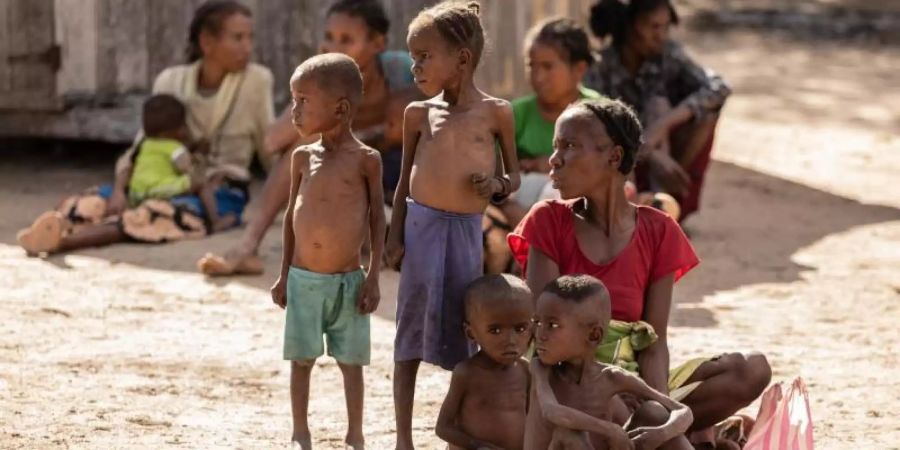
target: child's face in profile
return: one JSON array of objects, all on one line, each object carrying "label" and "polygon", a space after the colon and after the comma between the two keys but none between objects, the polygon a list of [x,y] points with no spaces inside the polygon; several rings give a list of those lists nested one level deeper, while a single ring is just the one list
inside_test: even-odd
[{"label": "child's face in profile", "polygon": [[458,72],[458,51],[454,51],[444,40],[434,26],[423,25],[411,29],[407,39],[410,55],[413,60],[412,72],[417,86],[426,96],[433,97],[441,93]]},{"label": "child's face in profile", "polygon": [[299,76],[295,75],[291,80],[292,107],[291,105],[292,123],[299,133],[304,136],[308,136],[321,133],[337,126],[340,122],[337,112],[337,102],[334,97],[323,90],[313,75],[305,75]]},{"label": "child's face in profile", "polygon": [[385,39],[383,35],[371,31],[363,18],[341,13],[334,13],[326,18],[325,29],[323,39],[320,45],[320,53],[342,53],[353,59],[361,69],[369,66],[381,52],[385,51]]},{"label": "child's face in profile", "polygon": [[554,46],[536,41],[530,46],[525,60],[531,86],[538,98],[541,102],[554,104],[564,99],[576,89],[586,69],[586,64],[582,62],[571,64],[564,59],[559,49]]},{"label": "child's face in profile", "polygon": [[552,365],[583,356],[600,343],[591,341],[592,327],[584,322],[584,316],[591,316],[582,311],[590,300],[579,303],[562,299],[552,293],[544,293],[538,298],[535,319],[535,346],[537,354],[543,364]]},{"label": "child's face in profile", "polygon": [[512,364],[524,355],[532,336],[532,316],[531,299],[512,299],[482,304],[474,308],[469,315],[469,320],[466,326],[466,331],[469,337],[479,345],[482,351],[494,361],[504,365]]}]

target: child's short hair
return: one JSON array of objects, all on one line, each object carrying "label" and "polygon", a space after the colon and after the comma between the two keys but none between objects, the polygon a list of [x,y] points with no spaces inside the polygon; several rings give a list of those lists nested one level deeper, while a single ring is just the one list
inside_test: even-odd
[{"label": "child's short hair", "polygon": [[623,174],[629,174],[634,167],[637,157],[637,153],[642,144],[642,127],[633,109],[619,100],[601,99],[589,99],[573,104],[570,108],[584,108],[591,112],[596,118],[602,122],[608,135],[615,144],[623,148],[624,154],[618,170]]},{"label": "child's short hair", "polygon": [[560,299],[578,304],[582,304],[590,299],[596,299],[597,308],[591,312],[597,315],[583,318],[599,324],[605,332],[611,317],[610,295],[604,284],[598,279],[589,275],[564,275],[548,283],[542,293],[549,293]]},{"label": "child's short hair", "polygon": [[312,77],[321,88],[329,93],[348,100],[353,108],[357,107],[362,97],[363,81],[358,65],[349,57],[340,53],[327,53],[311,57],[298,66],[293,77]]},{"label": "child's short hair", "polygon": [[476,1],[463,2],[448,0],[423,10],[413,20],[410,25],[410,29],[423,26],[433,25],[447,42],[455,47],[469,49],[473,55],[473,67],[478,65],[485,43],[485,35],[480,19],[480,4]]},{"label": "child's short hair", "polygon": [[467,287],[464,294],[464,306],[467,319],[474,309],[490,302],[523,298],[527,299],[530,303],[532,297],[532,293],[526,283],[520,278],[507,274],[488,274],[480,277],[470,283]]},{"label": "child's short hair", "polygon": [[561,299],[579,303],[595,295],[602,294],[608,295],[607,289],[602,282],[593,276],[580,274],[578,275],[563,275],[551,281],[544,287],[543,292],[552,294]]},{"label": "child's short hair", "polygon": [[186,110],[184,106],[178,99],[171,95],[167,94],[156,94],[147,99],[144,103],[142,109],[142,125],[145,136],[153,137],[165,132],[176,130],[181,127],[186,123]]},{"label": "child's short hair", "polygon": [[570,65],[582,61],[589,65],[594,62],[587,33],[577,22],[568,18],[551,18],[539,23],[530,29],[525,38],[526,49],[535,43],[545,44],[553,47],[559,51],[563,59]]},{"label": "child's short hair", "polygon": [[327,11],[327,17],[338,13],[362,19],[371,32],[385,35],[389,32],[390,22],[384,9],[380,1],[376,0],[340,0],[333,4]]}]

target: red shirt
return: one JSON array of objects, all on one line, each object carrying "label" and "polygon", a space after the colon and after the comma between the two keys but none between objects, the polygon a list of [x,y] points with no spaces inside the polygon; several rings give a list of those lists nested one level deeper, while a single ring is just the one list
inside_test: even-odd
[{"label": "red shirt", "polygon": [[602,264],[595,264],[583,254],[576,239],[573,207],[579,200],[562,201],[550,200],[536,204],[508,238],[508,243],[517,262],[525,269],[529,246],[533,246],[557,264],[561,275],[588,274],[600,279],[610,292],[613,319],[632,322],[642,319],[646,291],[650,284],[666,275],[673,274],[676,281],[698,264],[699,260],[687,238],[676,221],[666,214],[653,208],[641,206],[637,207],[636,224],[631,240],[623,250],[610,261]]}]

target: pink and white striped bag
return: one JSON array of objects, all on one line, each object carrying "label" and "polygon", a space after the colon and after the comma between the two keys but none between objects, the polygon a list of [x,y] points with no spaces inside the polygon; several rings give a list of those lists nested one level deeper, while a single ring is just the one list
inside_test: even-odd
[{"label": "pink and white striped bag", "polygon": [[742,450],[813,450],[813,426],[807,391],[802,379],[798,376],[787,391],[783,393],[783,383],[778,383],[770,387],[762,396],[760,408],[755,424]]}]

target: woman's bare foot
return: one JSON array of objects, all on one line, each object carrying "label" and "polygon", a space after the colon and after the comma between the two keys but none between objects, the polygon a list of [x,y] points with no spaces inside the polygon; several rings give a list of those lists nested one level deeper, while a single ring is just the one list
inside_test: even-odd
[{"label": "woman's bare foot", "polygon": [[33,256],[42,253],[50,253],[58,249],[63,237],[65,231],[66,225],[64,217],[59,212],[53,211],[48,211],[37,218],[30,227],[19,231],[17,235],[17,240],[20,246],[26,250],[27,254]]},{"label": "woman's bare foot", "polygon": [[200,272],[210,276],[224,276],[240,274],[253,275],[258,275],[264,273],[264,265],[261,259],[254,253],[240,253],[237,251],[233,250],[226,253],[224,257],[210,253],[208,253],[197,262],[197,267]]}]

